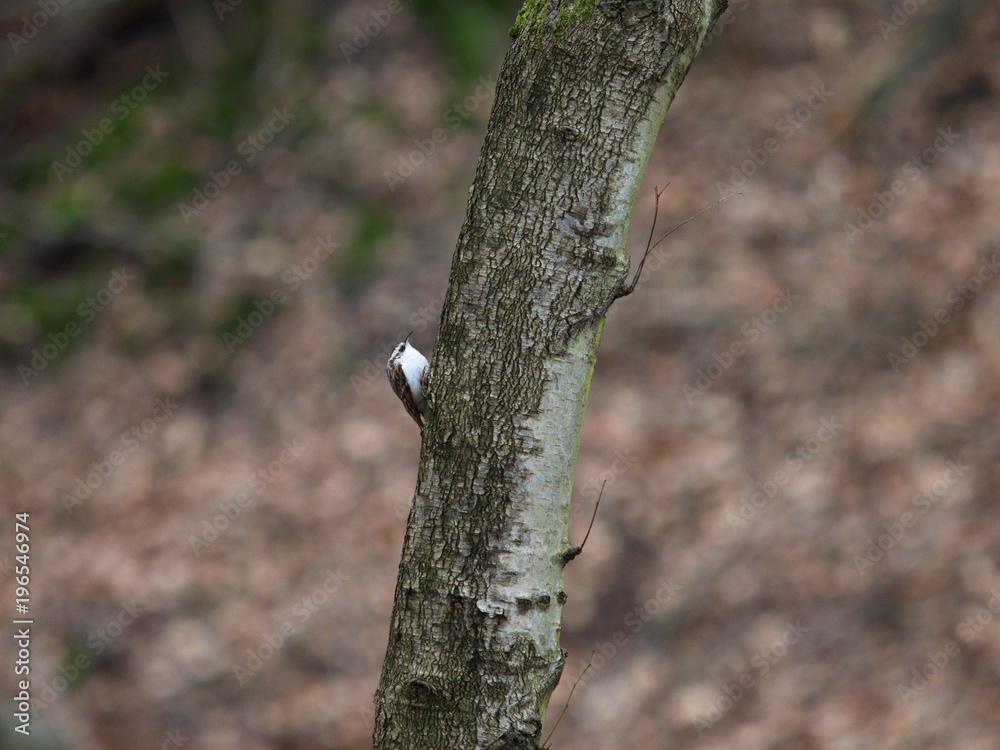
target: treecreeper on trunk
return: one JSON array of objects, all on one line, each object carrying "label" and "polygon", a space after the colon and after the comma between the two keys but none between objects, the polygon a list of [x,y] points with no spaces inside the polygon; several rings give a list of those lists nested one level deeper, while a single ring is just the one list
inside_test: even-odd
[{"label": "treecreeper on trunk", "polygon": [[566,655],[560,646],[564,564],[572,558],[568,535],[570,498],[587,397],[605,315],[615,299],[628,290],[629,258],[625,243],[634,202],[655,139],[669,105],[718,15],[726,8],[724,0],[644,2],[529,0],[518,14],[501,72],[465,220],[458,240],[433,355],[422,384],[426,402],[420,464],[401,557],[387,649],[375,701],[375,750],[538,749],[548,700],[561,675]]}]

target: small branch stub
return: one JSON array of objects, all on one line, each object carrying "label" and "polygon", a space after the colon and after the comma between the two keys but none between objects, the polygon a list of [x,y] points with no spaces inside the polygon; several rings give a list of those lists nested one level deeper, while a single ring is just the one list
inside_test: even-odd
[{"label": "small branch stub", "polygon": [[602,485],[592,516],[588,529],[582,542],[579,546],[575,546],[568,549],[561,557],[561,561],[564,566],[569,562],[577,557],[582,551],[589,537],[594,524],[599,506],[608,480],[606,478]]}]

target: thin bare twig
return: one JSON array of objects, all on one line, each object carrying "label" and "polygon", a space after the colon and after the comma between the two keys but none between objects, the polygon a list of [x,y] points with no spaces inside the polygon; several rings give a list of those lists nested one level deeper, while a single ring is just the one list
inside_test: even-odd
[{"label": "thin bare twig", "polygon": [[579,546],[579,550],[581,553],[588,539],[594,524],[601,499],[603,496],[604,490],[608,480],[606,478],[602,484],[600,493],[595,505],[591,520],[586,533],[584,539]]},{"label": "thin bare twig", "polygon": [[589,526],[582,543],[578,546],[569,547],[560,557],[562,564],[565,565],[570,561],[574,559],[581,553],[592,530],[603,493],[608,480],[605,479],[598,497]]},{"label": "thin bare twig", "polygon": [[565,705],[556,722],[543,742],[542,745],[543,750],[547,750],[549,741],[560,723],[568,708],[570,702],[577,686],[591,667],[595,649],[592,653],[584,670],[574,682],[566,701]]},{"label": "thin bare twig", "polygon": [[713,208],[728,198],[742,193],[731,193],[723,196],[715,202],[679,223],[668,231],[654,243],[652,242],[658,217],[659,200],[669,183],[662,190],[654,187],[655,196],[654,215],[649,237],[647,241],[647,246],[641,259],[631,283],[619,293],[618,298],[627,296],[634,292],[641,276],[646,260],[656,247],[674,232]]}]

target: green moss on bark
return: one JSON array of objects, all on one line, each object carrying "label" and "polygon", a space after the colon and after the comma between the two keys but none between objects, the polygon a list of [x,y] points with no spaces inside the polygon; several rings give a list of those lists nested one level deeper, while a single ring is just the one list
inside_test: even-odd
[{"label": "green moss on bark", "polygon": [[573,22],[589,17],[596,9],[596,0],[569,0],[565,2],[559,2],[554,9],[552,0],[526,0],[516,18],[514,24],[509,31],[512,38],[536,32],[547,24],[552,24],[552,30],[556,33],[563,31]]}]

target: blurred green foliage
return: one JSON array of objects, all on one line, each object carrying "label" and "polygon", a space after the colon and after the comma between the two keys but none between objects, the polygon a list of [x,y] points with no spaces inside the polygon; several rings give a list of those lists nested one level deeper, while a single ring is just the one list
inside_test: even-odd
[{"label": "blurred green foliage", "polygon": [[367,203],[359,206],[361,211],[355,233],[350,242],[342,249],[344,253],[340,275],[336,280],[343,293],[350,294],[360,290],[360,282],[379,268],[379,249],[382,239],[391,234],[394,224],[391,215],[375,203]]},{"label": "blurred green foliage", "polygon": [[[196,324],[229,332],[257,297],[242,284],[235,285],[230,302],[216,306],[217,321],[194,321],[185,301],[204,255],[213,252],[197,222],[186,223],[177,207],[207,185],[208,175],[234,159],[247,170],[261,168],[238,151],[245,138],[256,135],[274,107],[294,106],[295,119],[278,136],[286,149],[330,126],[329,117],[304,93],[322,85],[325,67],[344,64],[330,37],[331,23],[339,9],[317,1],[287,6],[270,0],[250,0],[198,9],[151,0],[139,0],[135,4],[115,3],[77,18],[79,46],[54,59],[59,37],[50,28],[22,50],[16,64],[0,74],[6,121],[0,129],[0,170],[11,200],[3,210],[0,252],[9,272],[0,277],[0,291],[13,318],[0,328],[0,351],[23,361],[24,353],[75,318],[77,304],[107,281],[108,269],[128,265],[141,274],[143,292],[157,307],[164,331],[123,330],[121,344],[127,351],[141,348],[154,335]],[[519,1],[403,0],[404,9],[436,43],[454,83],[441,94],[448,101],[468,94],[472,82],[493,72]],[[394,229],[393,211],[382,196],[345,190],[339,175],[329,175],[330,186],[354,219],[352,234],[325,270],[342,293],[354,294],[373,278],[383,260],[380,250]],[[395,117],[376,92],[358,99],[350,120],[393,129]],[[144,80],[150,63],[158,63],[170,74],[126,109],[115,105]],[[42,106],[48,98],[58,103],[66,97],[71,85],[73,106]],[[252,210],[242,231],[249,237],[257,230]],[[110,130],[89,138],[102,121],[110,122]],[[94,334],[88,326],[73,345]]]},{"label": "blurred green foliage", "polygon": [[497,55],[507,42],[505,31],[511,24],[522,3],[509,0],[485,0],[481,2],[469,2],[461,0],[414,0],[411,4],[415,14],[424,19],[440,41],[458,85],[463,85],[491,72]]}]

